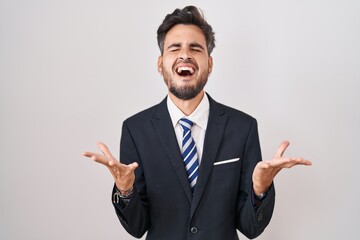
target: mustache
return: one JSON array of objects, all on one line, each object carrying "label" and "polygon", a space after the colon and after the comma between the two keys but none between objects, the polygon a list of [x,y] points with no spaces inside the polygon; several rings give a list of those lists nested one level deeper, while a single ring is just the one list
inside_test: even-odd
[{"label": "mustache", "polygon": [[190,64],[195,66],[195,69],[198,69],[198,66],[196,62],[191,58],[187,58],[183,59],[184,58],[179,58],[175,63],[173,67],[175,69],[178,64]]},{"label": "mustache", "polygon": [[195,65],[195,63],[192,58],[188,58],[182,59],[184,58],[179,58],[176,62],[176,64],[181,63],[191,63]]}]

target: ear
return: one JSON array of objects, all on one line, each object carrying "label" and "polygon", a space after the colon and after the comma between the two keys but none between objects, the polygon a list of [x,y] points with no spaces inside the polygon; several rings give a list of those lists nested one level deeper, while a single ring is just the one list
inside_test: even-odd
[{"label": "ear", "polygon": [[209,57],[208,62],[208,68],[209,76],[211,74],[213,67],[213,59],[210,55]]},{"label": "ear", "polygon": [[162,75],[163,75],[163,58],[161,54],[158,58],[157,65],[158,72]]}]

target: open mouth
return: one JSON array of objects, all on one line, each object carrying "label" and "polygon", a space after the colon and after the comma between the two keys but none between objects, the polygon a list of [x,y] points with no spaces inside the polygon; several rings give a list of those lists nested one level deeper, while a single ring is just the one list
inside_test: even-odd
[{"label": "open mouth", "polygon": [[195,72],[194,68],[190,67],[182,66],[184,67],[179,67],[176,69],[176,73],[180,76],[184,77],[187,76],[192,76]]}]

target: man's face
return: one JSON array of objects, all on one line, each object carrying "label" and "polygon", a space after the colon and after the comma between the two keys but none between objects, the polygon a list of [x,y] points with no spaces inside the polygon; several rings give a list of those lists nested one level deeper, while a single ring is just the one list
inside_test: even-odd
[{"label": "man's face", "polygon": [[190,25],[178,24],[171,28],[168,32],[165,37],[163,54],[158,58],[158,71],[162,74],[170,92],[178,98],[184,100],[188,100],[193,98],[199,94],[203,89],[212,70],[212,59],[208,53],[205,37],[200,28],[194,25]]}]

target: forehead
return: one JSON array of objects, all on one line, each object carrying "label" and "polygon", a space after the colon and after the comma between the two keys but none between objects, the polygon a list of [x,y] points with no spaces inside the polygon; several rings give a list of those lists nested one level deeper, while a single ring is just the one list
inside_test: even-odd
[{"label": "forehead", "polygon": [[180,43],[184,44],[189,43],[195,43],[193,42],[203,45],[205,48],[206,44],[206,40],[204,35],[200,28],[194,25],[177,24],[168,31],[165,37],[165,40],[164,45],[167,46],[174,43]]}]

